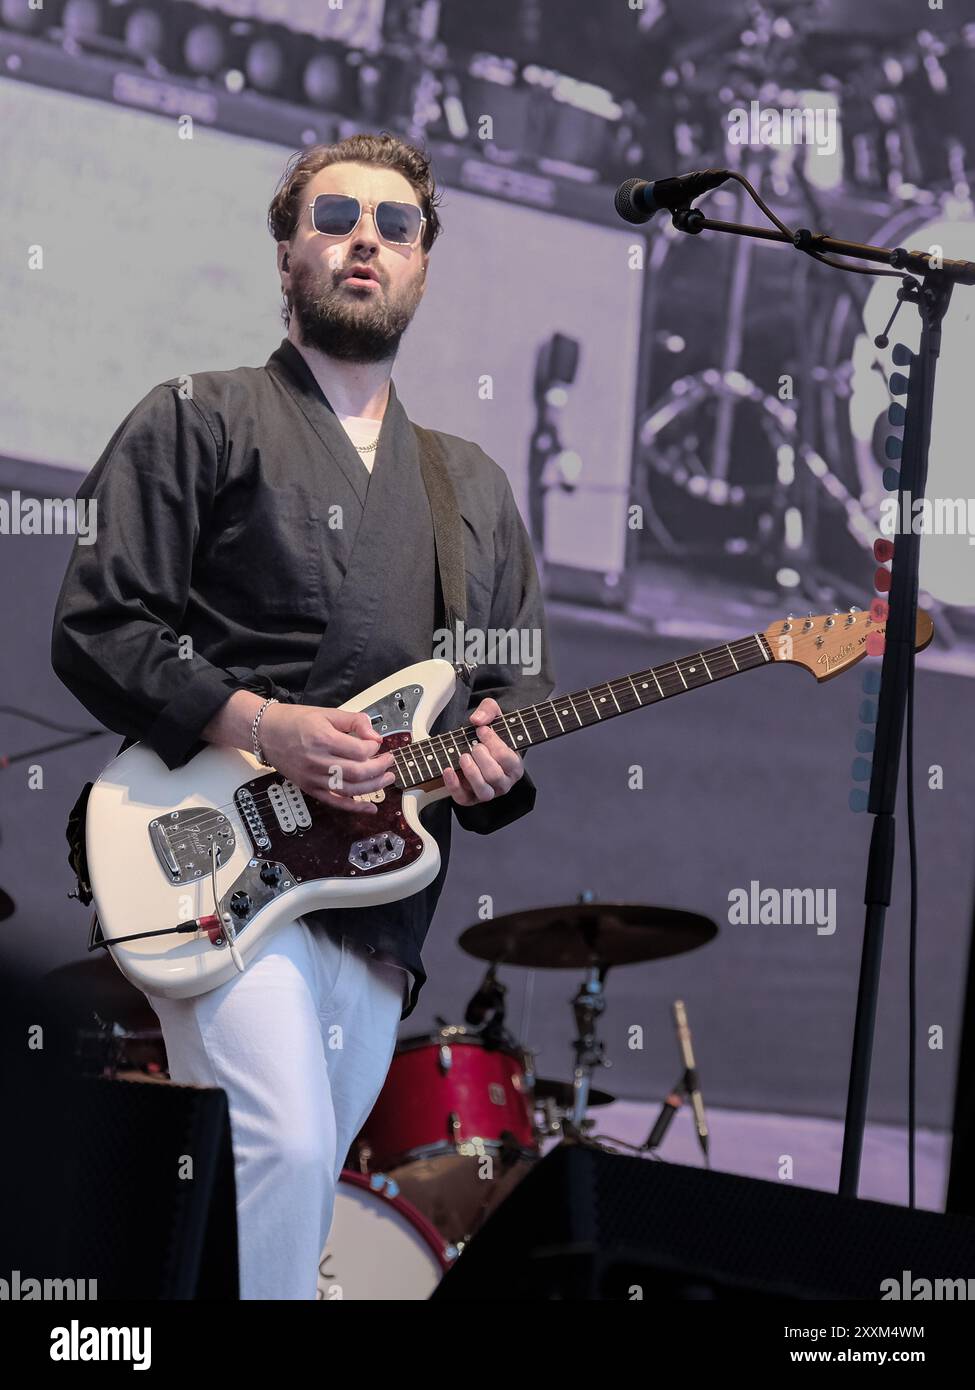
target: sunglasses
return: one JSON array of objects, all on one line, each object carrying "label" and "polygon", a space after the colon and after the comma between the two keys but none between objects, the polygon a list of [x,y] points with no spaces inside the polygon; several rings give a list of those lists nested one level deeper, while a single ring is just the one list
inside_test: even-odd
[{"label": "sunglasses", "polygon": [[355,197],[337,194],[319,194],[310,206],[313,229],[322,234],[336,236],[347,236],[358,226],[364,211],[372,211],[377,231],[384,240],[399,245],[414,245],[426,219],[416,204],[385,200],[375,205],[364,205]]}]

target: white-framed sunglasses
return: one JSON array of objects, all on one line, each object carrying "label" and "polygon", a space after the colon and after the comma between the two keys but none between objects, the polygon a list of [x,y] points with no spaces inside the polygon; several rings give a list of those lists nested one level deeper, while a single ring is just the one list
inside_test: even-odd
[{"label": "white-framed sunglasses", "polygon": [[363,204],[354,196],[328,193],[318,195],[310,204],[312,228],[320,234],[343,237],[352,233],[358,225],[364,212],[369,211],[373,215],[377,231],[383,239],[393,244],[411,246],[416,242],[427,219],[418,206],[412,203],[384,200],[375,205]]}]

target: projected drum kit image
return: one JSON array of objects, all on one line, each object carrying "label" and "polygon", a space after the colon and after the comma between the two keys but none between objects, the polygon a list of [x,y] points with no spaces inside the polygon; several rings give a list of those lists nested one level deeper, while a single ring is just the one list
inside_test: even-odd
[{"label": "projected drum kit image", "polygon": [[[695,949],[715,938],[718,928],[710,919],[687,911],[642,905],[581,901],[569,906],[533,909],[474,924],[460,934],[461,950],[489,965],[459,1024],[438,1017],[435,1031],[400,1039],[376,1104],[351,1149],[337,1189],[333,1222],[319,1268],[319,1299],[425,1300],[487,1218],[540,1158],[546,1142],[596,1143],[590,1111],[611,1104],[616,1096],[591,1086],[595,1069],[608,1064],[597,1027],[607,1002],[606,980],[610,967],[654,961]],[[167,1081],[164,1045],[154,1013],[109,961],[98,960],[54,971],[98,999],[97,1027],[79,1030],[78,1054],[87,1073],[129,1081]],[[501,968],[574,970],[582,979],[570,1002],[575,1022],[574,1062],[566,1080],[536,1076],[533,1055],[505,1026],[506,985],[497,976]]]},{"label": "projected drum kit image", "polygon": [[[855,603],[889,489],[883,483],[891,369],[885,325],[893,307],[897,281],[854,275],[825,276],[816,262],[757,250],[753,240],[710,238],[705,258],[696,237],[680,237],[663,217],[654,223],[649,304],[643,328],[652,346],[651,393],[639,417],[633,484],[646,517],[646,553],[695,574],[709,565],[757,587],[802,593],[812,607]],[[880,61],[876,47],[816,5],[797,2],[777,24],[775,4],[754,6],[747,46],[693,36],[670,59],[697,146],[677,162],[692,167],[728,164],[728,148],[713,138],[727,129],[728,112],[820,106],[838,118],[834,153],[789,140],[746,145],[741,169],[790,227],[822,226],[878,246],[940,247],[945,257],[967,257],[975,235],[971,85],[975,64],[975,29],[969,23],[939,37],[923,30],[888,39]],[[972,316],[957,314],[946,321],[945,373],[938,386],[945,400],[965,400],[964,375],[975,343]],[[974,590],[948,547],[928,570],[925,586],[941,603],[960,606],[961,637]],[[951,496],[965,491],[957,449],[935,437],[929,466]],[[741,218],[749,203],[743,191],[715,193],[709,216]],[[768,374],[772,362],[803,384],[795,400],[779,394],[778,371]],[[913,351],[919,327],[904,314],[898,324]],[[857,18],[869,24],[870,5]]]}]

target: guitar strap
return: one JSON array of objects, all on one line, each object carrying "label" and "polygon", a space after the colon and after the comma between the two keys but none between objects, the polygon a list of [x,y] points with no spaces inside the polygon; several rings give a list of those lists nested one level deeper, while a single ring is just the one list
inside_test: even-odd
[{"label": "guitar strap", "polygon": [[432,514],[437,565],[444,606],[445,625],[452,634],[455,630],[455,620],[466,625],[467,609],[463,537],[463,525],[453,485],[447,468],[442,444],[432,432],[414,424],[413,428],[417,438],[421,472]]}]

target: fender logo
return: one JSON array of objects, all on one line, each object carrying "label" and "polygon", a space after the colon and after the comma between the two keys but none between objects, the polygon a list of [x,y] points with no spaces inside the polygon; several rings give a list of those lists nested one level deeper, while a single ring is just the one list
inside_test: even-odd
[{"label": "fender logo", "polygon": [[833,654],[824,653],[818,659],[817,664],[824,665],[827,669],[843,661],[851,655],[858,644],[854,641],[850,641],[846,643]]}]

